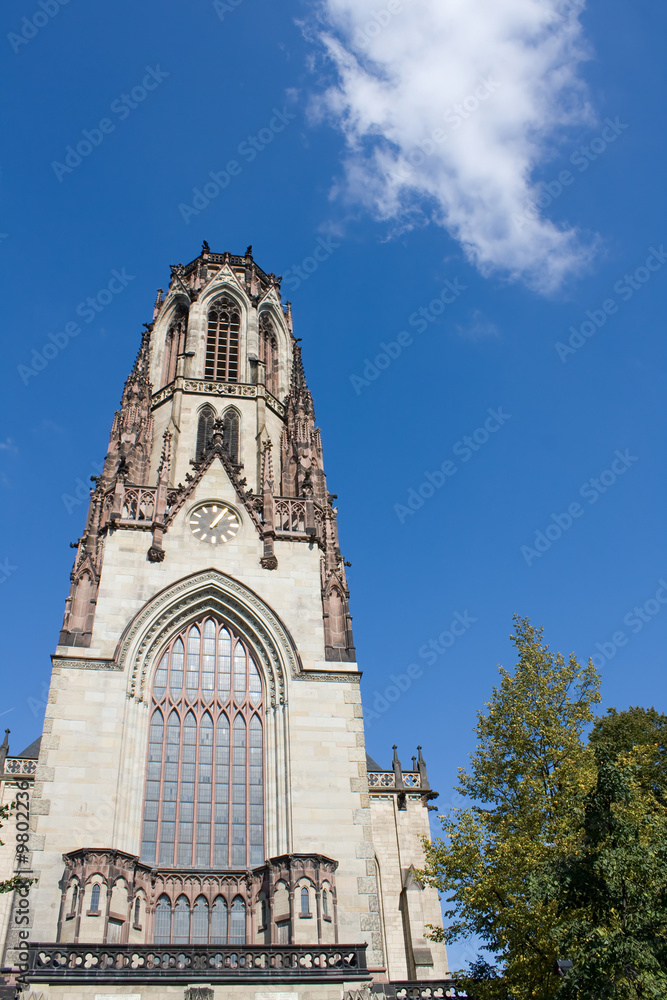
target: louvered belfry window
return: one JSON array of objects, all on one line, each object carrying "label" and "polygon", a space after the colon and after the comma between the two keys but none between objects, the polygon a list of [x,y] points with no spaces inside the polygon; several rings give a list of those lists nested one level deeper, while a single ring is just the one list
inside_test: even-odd
[{"label": "louvered belfry window", "polygon": [[266,388],[273,395],[277,397],[279,392],[278,383],[279,378],[277,337],[270,317],[266,313],[262,313],[260,317],[259,344],[259,357],[265,363],[266,381]]},{"label": "louvered belfry window", "polygon": [[171,641],[158,662],[153,685],[141,860],[164,868],[238,869],[264,862],[263,728],[264,705],[261,678],[250,650],[229,625],[211,616],[190,625]]},{"label": "louvered belfry window", "polygon": [[208,326],[205,367],[205,378],[218,381],[238,382],[240,313],[238,308],[229,297],[225,296],[214,303],[208,315]]}]

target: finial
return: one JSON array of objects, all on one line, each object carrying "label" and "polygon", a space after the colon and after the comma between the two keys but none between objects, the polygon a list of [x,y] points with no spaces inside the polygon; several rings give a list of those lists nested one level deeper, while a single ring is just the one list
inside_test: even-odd
[{"label": "finial", "polygon": [[8,749],[9,745],[9,743],[8,738],[11,730],[8,727],[5,731],[5,735],[4,740],[0,748],[4,749]]},{"label": "finial", "polygon": [[201,253],[203,254],[211,252],[210,251],[210,247],[207,241],[203,240]]},{"label": "finial", "polygon": [[252,245],[249,245],[246,250],[245,255],[246,258],[248,258],[252,259]]}]

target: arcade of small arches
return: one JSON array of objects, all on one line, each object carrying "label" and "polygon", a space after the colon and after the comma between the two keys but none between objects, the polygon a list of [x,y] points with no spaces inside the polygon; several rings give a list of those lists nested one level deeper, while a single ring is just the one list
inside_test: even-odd
[{"label": "arcade of small arches", "polygon": [[336,914],[335,861],[316,855],[291,855],[274,859],[251,871],[197,874],[151,868],[132,855],[117,851],[81,850],[65,856],[67,868],[64,878],[58,940],[79,943],[182,945],[309,944],[337,943]]}]

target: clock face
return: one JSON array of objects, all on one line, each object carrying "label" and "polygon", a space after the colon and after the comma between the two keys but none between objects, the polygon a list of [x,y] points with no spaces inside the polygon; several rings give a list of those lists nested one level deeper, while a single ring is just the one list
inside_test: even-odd
[{"label": "clock face", "polygon": [[202,504],[192,510],[189,515],[189,523],[190,529],[195,537],[202,541],[213,545],[217,545],[228,541],[236,535],[240,527],[240,518],[234,509],[219,500]]}]

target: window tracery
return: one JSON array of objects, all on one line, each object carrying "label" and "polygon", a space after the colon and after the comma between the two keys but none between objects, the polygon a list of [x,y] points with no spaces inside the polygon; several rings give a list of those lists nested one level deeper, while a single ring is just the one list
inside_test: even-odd
[{"label": "window tracery", "polygon": [[233,408],[228,408],[223,415],[223,447],[232,462],[237,465],[239,464],[240,422],[238,412]]},{"label": "window tracery", "polygon": [[228,296],[224,296],[213,304],[209,312],[205,364],[205,378],[218,381],[233,382],[238,381],[239,357],[240,313],[238,306]]},{"label": "window tracery", "polygon": [[161,386],[167,385],[173,381],[176,376],[178,355],[185,353],[187,329],[187,315],[179,314],[172,323],[166,335],[164,353]]},{"label": "window tracery", "polygon": [[142,861],[180,868],[240,868],[264,862],[263,739],[263,692],[259,671],[246,645],[227,624],[209,616],[201,622],[191,624],[169,643],[159,662],[154,679],[145,798]]},{"label": "window tracery", "polygon": [[212,407],[207,405],[203,407],[199,414],[197,425],[196,454],[196,460],[200,461],[211,444],[213,439],[213,432],[216,415]]},{"label": "window tracery", "polygon": [[266,374],[266,388],[274,397],[278,397],[279,387],[278,348],[277,338],[273,324],[269,314],[265,312],[260,315],[259,324],[259,359],[264,362]]}]

